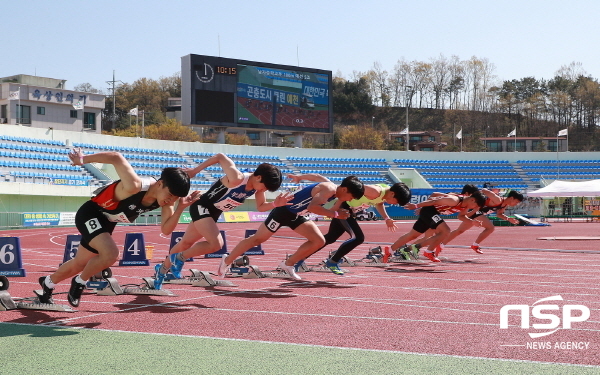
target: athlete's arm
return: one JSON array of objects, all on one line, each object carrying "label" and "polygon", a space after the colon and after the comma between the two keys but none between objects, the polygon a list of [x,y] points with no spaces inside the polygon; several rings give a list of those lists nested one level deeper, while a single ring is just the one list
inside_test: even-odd
[{"label": "athlete's arm", "polygon": [[313,198],[312,199],[307,208],[308,211],[316,214],[333,218],[346,219],[350,216],[347,210],[340,210],[336,211],[324,208],[323,205],[327,203],[328,199],[335,195],[337,186],[330,182],[324,182],[319,184],[313,188],[311,194]]},{"label": "athlete's arm", "polygon": [[496,216],[501,219],[509,222],[512,224],[518,224],[519,222],[519,220],[515,218],[511,218],[505,215],[504,213],[506,209],[506,207],[502,208],[501,208],[496,211]]},{"label": "athlete's arm", "polygon": [[396,231],[397,228],[394,222],[388,215],[383,202],[375,205],[375,207],[378,212],[384,219],[389,231]]},{"label": "athlete's arm", "polygon": [[140,178],[135,172],[129,162],[119,152],[102,152],[86,155],[82,152],[80,148],[75,148],[68,155],[73,165],[81,165],[89,163],[95,163],[112,164],[121,181],[117,186],[115,190],[115,197],[117,200],[121,200],[139,192],[141,190],[142,182]]},{"label": "athlete's arm", "polygon": [[[177,225],[180,217],[184,210],[194,202],[201,197],[201,193],[198,191],[194,191],[186,197],[178,198],[174,203],[170,205],[166,205],[161,207],[161,232],[166,235],[171,234]],[[175,208],[175,203],[177,205]]]},{"label": "athlete's arm", "polygon": [[226,187],[231,187],[239,185],[243,181],[244,177],[243,173],[237,169],[234,162],[224,154],[220,153],[217,153],[195,167],[190,169],[185,169],[185,172],[192,178],[196,176],[196,174],[208,167],[218,163],[225,174],[221,180]]},{"label": "athlete's arm", "polygon": [[495,206],[499,204],[501,204],[502,200],[503,199],[493,192],[485,188],[484,188],[480,190],[481,193],[485,195],[485,197],[489,199],[490,201],[490,206]]},{"label": "athlete's arm", "polygon": [[293,199],[294,195],[290,192],[284,192],[279,194],[274,200],[270,202],[266,202],[265,192],[258,192],[258,190],[255,194],[256,206],[258,211],[262,212],[272,210],[273,208],[292,204],[287,202]]},{"label": "athlete's arm", "polygon": [[412,210],[423,207],[428,206],[440,205],[453,206],[457,204],[458,196],[446,196],[444,197],[434,198],[423,201],[416,204],[409,203],[403,207],[408,208],[406,209]]},{"label": "athlete's arm", "polygon": [[314,173],[310,173],[308,174],[296,174],[298,175],[291,174],[287,174],[287,177],[291,179],[293,183],[299,183],[304,180],[304,181],[323,182],[331,182],[330,180],[323,176],[319,174]]}]

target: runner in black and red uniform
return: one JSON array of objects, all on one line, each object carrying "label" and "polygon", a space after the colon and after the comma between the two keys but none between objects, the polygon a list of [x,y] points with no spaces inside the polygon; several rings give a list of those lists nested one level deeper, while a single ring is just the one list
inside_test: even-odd
[{"label": "runner in black and red uniform", "polygon": [[492,191],[485,188],[479,191],[486,197],[485,205],[474,213],[468,216],[469,220],[462,221],[460,226],[456,230],[452,231],[440,246],[440,251],[443,250],[445,244],[447,244],[452,240],[466,231],[475,225],[481,226],[485,229],[480,233],[471,247],[477,253],[482,254],[480,246],[481,242],[494,232],[495,228],[492,222],[487,216],[490,212],[495,212],[497,217],[513,224],[518,224],[519,220],[507,217],[504,213],[507,208],[516,206],[523,201],[523,195],[517,191],[511,190],[506,197],[500,197]]},{"label": "runner in black and red uniform", "polygon": [[200,192],[194,192],[188,196],[190,181],[188,174],[180,168],[166,168],[162,171],[160,179],[141,179],[135,172],[127,160],[119,152],[102,152],[85,156],[80,149],[75,149],[68,155],[74,166],[93,162],[113,165],[120,179],[103,188],[92,198],[81,206],[75,215],[75,223],[82,236],[76,256],[63,264],[53,274],[39,279],[44,292],[39,302],[52,304],[52,294],[55,284],[72,277],[68,300],[71,305],[78,306],[87,281],[94,275],[111,266],[118,259],[119,249],[112,237],[112,233],[118,222],[131,223],[142,213],[161,207],[161,231],[165,234],[170,234],[175,228],[184,209],[194,202],[200,196]]},{"label": "runner in black and red uniform", "polygon": [[449,215],[455,213],[459,213],[459,217],[463,217],[473,210],[477,210],[485,204],[485,197],[480,193],[476,192],[470,196],[454,195],[448,195],[440,197],[431,198],[425,201],[416,204],[410,203],[403,207],[411,210],[420,208],[419,217],[410,232],[400,237],[390,248],[394,251],[398,250],[409,242],[415,240],[429,229],[434,230],[434,234],[421,244],[428,247],[428,249],[422,254],[435,263],[440,261],[434,254],[435,248],[449,235],[450,231],[449,227],[439,215]]}]

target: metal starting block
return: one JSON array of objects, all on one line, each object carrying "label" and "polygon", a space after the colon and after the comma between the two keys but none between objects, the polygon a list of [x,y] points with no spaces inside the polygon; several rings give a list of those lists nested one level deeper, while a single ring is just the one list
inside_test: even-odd
[{"label": "metal starting block", "polygon": [[[163,283],[165,284],[188,285],[200,287],[213,287],[217,286],[226,287],[237,287],[237,285],[229,281],[221,280],[214,280],[209,272],[196,270],[197,269],[190,269],[191,276],[180,279],[175,278],[171,273],[167,274],[165,279]],[[147,279],[153,280],[152,277]],[[152,282],[152,288],[153,286],[153,281]]]},{"label": "metal starting block", "polygon": [[[149,278],[144,278],[144,282],[146,283],[146,287],[121,287],[118,282],[116,278],[111,277],[106,279],[107,285],[105,288],[96,290],[97,295],[106,296],[125,295],[144,295],[167,296],[176,296],[173,292],[166,290],[158,290],[154,289],[153,279]],[[150,282],[145,279],[150,279]]]},{"label": "metal starting block", "polygon": [[[7,290],[0,290],[0,311],[5,311],[18,309],[39,310],[48,311],[71,312],[76,312],[71,307],[67,305],[41,303],[35,296],[31,299],[24,299],[21,301],[15,302],[12,298]],[[41,295],[43,291],[33,291],[37,294]]]}]

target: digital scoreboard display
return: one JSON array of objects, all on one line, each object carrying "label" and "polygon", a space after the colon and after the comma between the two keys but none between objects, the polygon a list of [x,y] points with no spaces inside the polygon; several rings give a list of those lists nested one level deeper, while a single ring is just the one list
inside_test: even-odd
[{"label": "digital scoreboard display", "polygon": [[281,65],[199,55],[187,55],[182,58],[182,119],[184,124],[196,125],[236,127],[276,131],[295,131],[315,133],[332,133],[332,123],[331,71]]}]

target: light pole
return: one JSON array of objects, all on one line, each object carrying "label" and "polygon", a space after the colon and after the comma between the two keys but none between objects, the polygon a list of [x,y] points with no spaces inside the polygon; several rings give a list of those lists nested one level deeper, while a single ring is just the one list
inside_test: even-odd
[{"label": "light pole", "polygon": [[372,116],[372,129],[374,126],[374,118],[376,117]]},{"label": "light pole", "polygon": [[406,92],[406,135],[407,151],[410,151],[410,139],[409,132],[408,115],[409,101],[412,95],[412,86],[405,86]]}]

